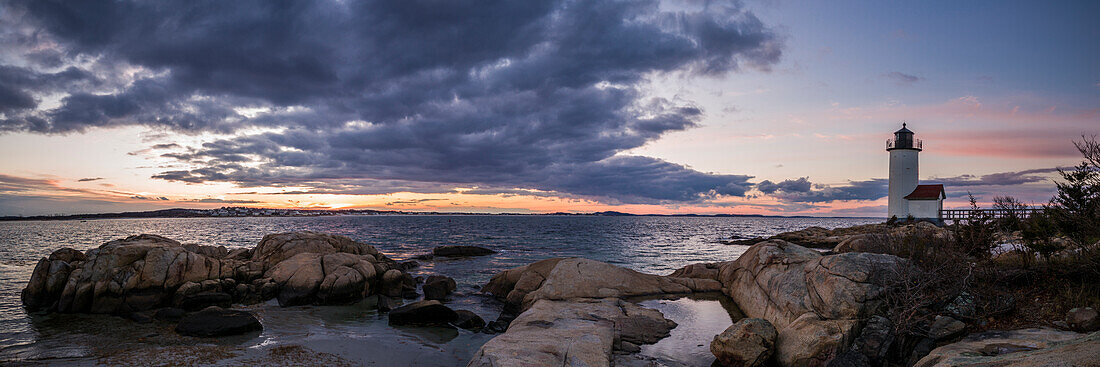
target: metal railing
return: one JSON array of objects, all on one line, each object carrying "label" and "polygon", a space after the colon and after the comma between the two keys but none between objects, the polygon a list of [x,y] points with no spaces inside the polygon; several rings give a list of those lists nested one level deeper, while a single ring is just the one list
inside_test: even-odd
[{"label": "metal railing", "polygon": [[1026,208],[1022,209],[958,209],[940,210],[940,219],[944,221],[948,220],[965,221],[975,218],[982,217],[988,215],[988,218],[993,219],[1015,217],[1021,219],[1028,218],[1034,213],[1042,211],[1044,208]]},{"label": "metal railing", "polygon": [[909,141],[905,140],[900,141],[901,146],[898,145],[899,141],[895,141],[895,139],[887,139],[886,144],[886,149],[905,148],[910,148],[920,150],[922,149],[922,139],[913,139],[911,142],[911,146],[904,146],[904,143]]}]

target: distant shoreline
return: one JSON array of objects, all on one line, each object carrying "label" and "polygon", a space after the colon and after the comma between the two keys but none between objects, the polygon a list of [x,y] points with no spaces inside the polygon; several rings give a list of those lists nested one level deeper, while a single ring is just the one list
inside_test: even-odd
[{"label": "distant shoreline", "polygon": [[585,213],[568,213],[564,212],[546,213],[481,213],[459,212],[415,212],[360,209],[328,210],[278,209],[262,208],[225,207],[217,209],[194,209],[178,208],[150,211],[60,215],[18,216],[0,216],[0,222],[21,221],[52,221],[110,219],[175,218],[220,218],[243,217],[309,217],[363,215],[416,216],[580,216],[625,217],[629,216],[646,217],[713,217],[718,218],[729,217],[764,218],[873,218],[873,217],[813,216],[789,216],[746,214],[635,214],[612,211]]}]

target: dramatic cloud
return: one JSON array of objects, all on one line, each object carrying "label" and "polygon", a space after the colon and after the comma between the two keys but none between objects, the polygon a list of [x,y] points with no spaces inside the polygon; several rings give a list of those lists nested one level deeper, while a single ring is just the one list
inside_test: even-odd
[{"label": "dramatic cloud", "polygon": [[[420,192],[450,192],[457,186],[496,190],[539,190],[592,197],[606,202],[633,203],[683,202],[745,193],[750,176],[710,174],[653,158],[618,155],[667,133],[694,127],[705,112],[690,103],[647,97],[642,88],[652,74],[721,75],[747,67],[766,70],[780,58],[781,39],[738,2],[652,1],[309,1],[161,2],[32,0],[12,2],[6,6],[21,16],[18,28],[38,38],[13,45],[26,52],[21,59],[34,67],[0,69],[0,106],[0,131],[63,133],[104,126],[143,125],[191,133],[216,132],[235,136],[163,155],[187,163],[190,168],[156,174],[159,179],[188,182],[229,182],[244,186],[307,186],[319,192],[394,192],[392,188],[411,187]],[[52,93],[61,103],[55,108],[37,109],[41,97]],[[50,50],[51,57],[32,57],[30,50]],[[60,72],[46,72],[67,64],[77,65]],[[162,143],[150,149],[183,148]]]},{"label": "dramatic cloud", "polygon": [[971,175],[966,175],[944,178],[933,178],[929,180],[938,183],[943,183],[949,187],[970,186],[993,186],[1016,185],[1038,182],[1048,182],[1052,180],[1049,175],[1057,172],[1058,168],[1045,168],[1043,169],[1034,169],[1021,171],[996,173],[979,176]]},{"label": "dramatic cloud", "polygon": [[794,180],[787,180],[777,183],[765,180],[757,184],[756,188],[760,191],[787,202],[804,203],[818,203],[849,200],[876,200],[887,196],[889,180],[885,179],[873,179],[862,181],[849,181],[848,186],[831,186],[811,183],[808,178],[804,177]]},{"label": "dramatic cloud", "polygon": [[[88,72],[72,67],[53,73],[40,73],[30,69],[5,65],[0,65],[0,114],[16,114],[34,109],[39,103],[38,95],[57,91],[63,88],[83,87],[87,82],[96,80]],[[0,129],[6,128],[0,125]]]}]

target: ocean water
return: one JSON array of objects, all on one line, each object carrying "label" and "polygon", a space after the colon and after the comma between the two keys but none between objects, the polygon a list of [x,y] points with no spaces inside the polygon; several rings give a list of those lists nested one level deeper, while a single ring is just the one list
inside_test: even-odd
[{"label": "ocean water", "polygon": [[[211,364],[234,365],[292,361],[298,346],[305,346],[306,363],[337,361],[354,365],[387,365],[446,366],[463,365],[491,335],[435,328],[391,328],[367,301],[356,305],[281,308],[271,302],[249,306],[266,326],[262,334],[212,340],[176,336],[169,324],[137,324],[117,317],[76,315],[27,315],[18,296],[38,260],[59,248],[90,249],[110,240],[141,233],[159,234],[183,242],[252,248],[265,234],[301,230],[337,233],[371,245],[398,261],[431,251],[432,247],[450,244],[478,245],[500,251],[492,256],[447,260],[421,261],[421,266],[411,271],[413,275],[443,274],[454,278],[460,287],[449,303],[452,308],[472,310],[490,322],[500,312],[500,303],[476,291],[497,272],[550,257],[586,257],[653,274],[665,274],[690,263],[734,260],[748,247],[722,244],[718,240],[764,236],[811,226],[834,228],[877,222],[873,219],[843,218],[596,217],[592,216],[340,216],[330,217],[141,219],[0,222],[0,362],[43,363],[66,365],[114,364],[157,365],[156,361],[196,365]],[[642,304],[659,309],[680,325],[701,325],[721,331],[737,312],[726,313],[716,300],[651,301]],[[710,329],[702,331],[683,326],[666,342],[644,348],[642,353],[676,365],[704,364],[709,339],[695,343],[696,334],[715,335]]]}]

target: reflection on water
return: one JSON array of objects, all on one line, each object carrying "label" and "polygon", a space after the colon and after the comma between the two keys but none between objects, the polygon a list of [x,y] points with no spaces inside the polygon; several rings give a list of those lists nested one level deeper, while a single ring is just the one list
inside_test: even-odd
[{"label": "reflection on water", "polygon": [[[117,317],[74,315],[28,316],[18,298],[37,260],[62,246],[85,250],[113,239],[141,233],[159,234],[184,242],[242,247],[253,247],[264,234],[300,230],[310,230],[340,234],[374,245],[390,257],[402,260],[446,244],[480,245],[500,252],[491,256],[449,260],[421,261],[421,267],[410,272],[415,276],[442,274],[455,278],[459,288],[448,304],[453,308],[471,310],[487,320],[494,320],[501,309],[498,302],[476,293],[479,286],[501,270],[552,257],[587,257],[648,273],[665,274],[690,263],[733,260],[747,248],[716,243],[732,236],[747,237],[764,236],[814,225],[832,228],[873,222],[865,219],[524,216],[344,216],[338,217],[256,218],[125,219],[72,221],[0,222],[0,362],[16,360],[45,360],[55,363],[93,364],[106,356],[116,356],[107,362],[125,361],[129,353],[173,355],[205,355],[206,361],[227,361],[229,365],[251,364],[258,355],[285,351],[278,346],[304,345],[316,352],[330,354],[358,364],[437,366],[463,365],[490,336],[461,330],[447,331],[420,328],[394,329],[366,303],[344,306],[280,308],[272,303],[251,306],[266,327],[262,334],[204,341],[176,335],[168,323],[137,324]],[[645,305],[659,309],[682,326],[673,330],[673,336],[642,351],[675,359],[680,358],[676,351],[691,350],[689,354],[700,356],[710,338],[730,324],[730,315],[722,317],[718,300],[683,299]],[[688,333],[706,334],[702,342],[687,342],[696,338]]]},{"label": "reflection on water", "polygon": [[728,297],[720,294],[703,294],[671,300],[661,299],[651,299],[638,302],[641,306],[655,309],[661,311],[665,317],[675,322],[679,325],[670,332],[670,336],[650,345],[642,345],[640,355],[652,358],[667,366],[709,366],[715,359],[709,349],[710,343],[714,336],[722,332],[735,321],[742,319],[744,315]]}]

